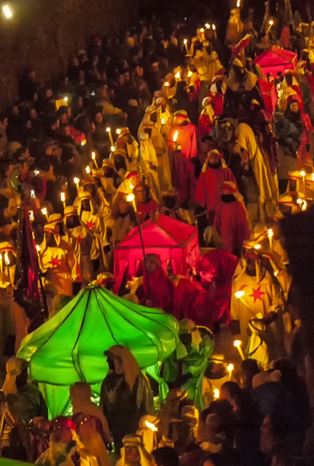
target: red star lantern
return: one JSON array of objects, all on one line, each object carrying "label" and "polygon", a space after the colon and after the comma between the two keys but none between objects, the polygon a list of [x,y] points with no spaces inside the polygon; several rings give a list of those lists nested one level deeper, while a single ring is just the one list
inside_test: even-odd
[{"label": "red star lantern", "polygon": [[252,289],[252,294],[249,296],[252,297],[254,299],[254,303],[259,300],[263,301],[263,295],[265,295],[265,292],[261,291],[261,285],[256,289]]},{"label": "red star lantern", "polygon": [[50,262],[51,266],[53,267],[57,267],[61,266],[62,261],[60,260],[62,259],[60,259],[56,257],[57,258],[52,258]]}]

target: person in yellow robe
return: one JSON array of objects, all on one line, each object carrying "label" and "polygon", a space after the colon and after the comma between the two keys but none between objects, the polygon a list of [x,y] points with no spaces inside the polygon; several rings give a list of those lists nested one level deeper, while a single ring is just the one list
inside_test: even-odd
[{"label": "person in yellow robe", "polygon": [[231,153],[240,157],[243,166],[248,166],[252,169],[257,187],[258,193],[258,216],[261,223],[265,223],[266,218],[272,218],[277,210],[277,203],[279,195],[278,184],[277,180],[271,171],[268,159],[263,154],[252,129],[248,124],[244,123],[237,124],[235,120],[230,119],[226,119],[221,122],[221,131],[220,135],[222,143],[227,145]]},{"label": "person in yellow robe", "polygon": [[41,272],[44,274],[44,284],[49,293],[47,294],[48,308],[51,307],[53,297],[57,295],[73,296],[73,283],[79,279],[80,275],[79,268],[74,253],[64,239],[62,239],[57,225],[52,223],[47,223],[44,227],[44,238],[40,246],[39,257],[39,264]]},{"label": "person in yellow robe", "polygon": [[210,85],[215,75],[223,70],[223,66],[218,56],[217,52],[208,45],[205,48],[205,44],[201,45],[195,45],[195,54],[192,60],[192,62],[196,69],[199,75],[201,81],[206,81]]},{"label": "person in yellow robe", "polygon": [[118,136],[115,143],[116,147],[125,151],[128,162],[128,171],[132,171],[137,169],[138,160],[139,152],[139,145],[135,138],[132,135],[128,127],[125,127],[118,130]]},{"label": "person in yellow robe", "polygon": [[146,127],[142,126],[138,136],[140,144],[140,168],[143,175],[149,187],[153,197],[156,199],[161,199],[161,194],[160,183],[158,173],[158,160],[157,156],[156,151],[150,137],[152,130],[152,125],[148,126],[148,124]]},{"label": "person in yellow robe", "polygon": [[101,257],[104,261],[103,253],[104,237],[104,231],[97,210],[93,204],[92,197],[90,193],[85,191],[79,192],[79,201],[78,212],[80,219],[81,224],[84,225],[87,230],[92,242],[90,252],[90,257],[91,261],[95,261]]},{"label": "person in yellow robe", "polygon": [[81,270],[82,276],[82,282],[86,285],[92,281],[92,266],[90,258],[91,239],[85,226],[80,223],[80,221],[77,210],[74,206],[67,206],[64,210],[64,215],[65,239],[75,256],[77,262]]},{"label": "person in yellow robe", "polygon": [[[276,283],[272,275],[267,271],[262,262],[262,258],[250,243],[243,243],[248,247],[244,252],[241,260],[233,276],[232,283],[231,318],[239,322],[241,338],[243,345],[243,350],[246,351],[251,333],[249,326],[251,320],[257,319],[266,326],[263,336],[267,344],[270,360],[280,357],[285,355],[283,340],[284,333],[283,328],[282,315],[284,308],[284,301],[283,294],[280,288]],[[253,353],[247,356],[255,358]]]},{"label": "person in yellow robe", "polygon": [[11,335],[15,335],[15,350],[18,349],[22,340],[27,334],[28,319],[27,318],[24,310],[14,299],[13,289],[15,282],[16,254],[16,250],[13,244],[8,241],[2,241],[0,244],[0,306],[0,358],[3,358],[7,337]]},{"label": "person in yellow robe", "polygon": [[241,13],[240,8],[232,8],[230,12],[230,16],[228,21],[226,35],[226,39],[225,39],[227,44],[234,44],[238,42],[243,31],[244,27],[243,23],[241,19]]},{"label": "person in yellow robe", "polygon": [[167,141],[164,136],[163,133],[162,121],[158,119],[158,106],[154,102],[146,111],[142,123],[139,129],[139,133],[141,132],[143,127],[149,125],[151,129],[151,133],[150,138],[156,152],[158,163],[158,175],[160,187],[160,191],[168,190],[172,188],[171,167],[170,153],[169,153]]}]

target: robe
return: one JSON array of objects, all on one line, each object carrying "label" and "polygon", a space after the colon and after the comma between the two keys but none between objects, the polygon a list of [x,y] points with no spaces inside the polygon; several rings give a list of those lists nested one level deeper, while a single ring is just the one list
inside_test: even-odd
[{"label": "robe", "polygon": [[137,215],[140,223],[142,223],[149,218],[151,218],[158,209],[158,204],[152,199],[147,202],[137,203]]},{"label": "robe", "polygon": [[[241,263],[236,270],[233,279],[232,286],[231,309],[231,316],[233,320],[239,320],[241,337],[243,345],[243,350],[246,350],[249,340],[249,334],[248,324],[251,319],[256,319],[259,313],[262,317],[271,312],[280,313],[283,306],[283,297],[280,288],[276,286],[270,274],[266,271],[261,277],[248,275],[245,266]],[[283,335],[282,320],[280,314],[277,319],[269,325],[268,325],[264,336],[267,341],[267,345],[270,352],[270,360],[283,356]],[[236,298],[235,293],[240,290],[245,294],[240,298]]]},{"label": "robe", "polygon": [[[189,159],[197,157],[197,144],[196,129],[195,125],[187,121],[182,124],[178,125],[173,125],[169,135],[168,143],[170,148],[175,148],[176,145],[181,147],[181,152],[184,157]],[[174,141],[174,135],[177,134],[177,139],[178,140]]]},{"label": "robe", "polygon": [[145,180],[149,187],[151,193],[154,198],[161,199],[161,186],[158,173],[158,167],[159,163],[154,145],[149,137],[148,139],[140,141],[140,166],[144,175]]},{"label": "robe", "polygon": [[201,173],[198,179],[197,183],[194,197],[196,202],[202,207],[206,207],[208,212],[215,211],[217,210],[221,203],[221,186],[224,181],[231,181],[236,182],[232,172],[229,168],[223,168],[223,167],[216,169],[210,168],[210,165],[204,165]]},{"label": "robe", "polygon": [[194,167],[190,158],[185,158],[180,151],[176,151],[173,155],[172,166],[172,183],[174,187],[178,193],[178,201],[179,205],[185,204],[189,202],[192,197],[195,187]]},{"label": "robe", "polygon": [[213,107],[209,104],[203,109],[199,118],[198,125],[198,130],[199,138],[201,139],[204,137],[209,135],[213,128],[214,124],[215,113]]},{"label": "robe", "polygon": [[79,268],[73,253],[66,242],[62,240],[58,241],[58,246],[52,247],[46,245],[46,240],[44,239],[40,249],[40,259],[39,263],[41,271],[46,274],[45,277],[45,281],[52,284],[56,291],[55,294],[69,296],[73,296],[73,282],[79,278]]},{"label": "robe", "polygon": [[178,320],[185,319],[190,319],[197,325],[203,325],[213,330],[216,319],[214,308],[214,304],[209,293],[204,289],[200,283],[192,281],[184,277],[180,277],[175,284],[173,292],[173,306],[172,313]]},{"label": "robe", "polygon": [[[207,288],[211,292],[213,305],[212,312],[216,322],[230,322],[230,314],[231,296],[232,278],[238,263],[238,258],[235,256],[221,249],[210,249],[202,258],[199,268],[199,272],[201,272],[203,286]],[[211,273],[211,281],[206,284],[206,271],[209,269]]]},{"label": "robe", "polygon": [[261,221],[268,217],[272,217],[276,209],[276,205],[279,195],[277,180],[272,173],[267,158],[263,156],[263,154],[257,142],[253,131],[251,127],[245,123],[240,123],[236,130],[236,138],[240,149],[244,149],[248,156],[250,165],[253,171],[259,194],[259,205]]},{"label": "robe", "polygon": [[229,203],[223,203],[216,213],[214,221],[214,225],[220,236],[223,244],[223,248],[231,254],[240,255],[243,241],[248,240],[250,236],[250,231],[248,217],[245,207],[242,202],[236,200]]}]

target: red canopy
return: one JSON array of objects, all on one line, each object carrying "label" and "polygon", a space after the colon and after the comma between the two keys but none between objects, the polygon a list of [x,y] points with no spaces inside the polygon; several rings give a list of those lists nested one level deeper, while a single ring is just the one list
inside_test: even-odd
[{"label": "red canopy", "polygon": [[268,50],[262,53],[255,58],[255,63],[261,67],[265,75],[271,73],[275,78],[279,71],[283,72],[287,70],[295,70],[297,62],[297,55],[295,52],[275,46],[273,46]]},{"label": "red canopy", "polygon": [[[175,274],[186,275],[188,268],[187,260],[195,255],[199,254],[198,233],[196,227],[192,226],[171,218],[165,215],[160,215],[148,220],[141,225],[143,239],[145,250],[145,254],[158,254],[166,271],[169,259]],[[120,287],[125,273],[127,274],[127,279],[134,277],[139,269],[143,259],[143,253],[138,227],[134,227],[127,236],[116,248],[114,252],[114,268],[116,284],[114,289],[118,291]]]}]

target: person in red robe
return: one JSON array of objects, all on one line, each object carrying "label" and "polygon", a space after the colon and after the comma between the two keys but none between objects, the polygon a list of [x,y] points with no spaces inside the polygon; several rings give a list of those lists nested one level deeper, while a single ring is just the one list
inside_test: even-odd
[{"label": "person in red robe", "polygon": [[137,214],[139,222],[142,223],[153,216],[156,212],[158,210],[159,206],[155,200],[150,198],[149,187],[143,183],[140,183],[135,186],[133,192],[135,196],[135,201],[137,209]]},{"label": "person in red robe", "polygon": [[214,110],[215,114],[216,117],[220,117],[223,113],[224,107],[224,103],[226,88],[225,78],[224,75],[217,75],[213,80],[210,89],[209,96],[211,100],[211,104]]},{"label": "person in red robe", "polygon": [[219,207],[221,203],[221,186],[224,181],[231,181],[236,182],[232,172],[229,168],[223,166],[222,162],[223,158],[223,153],[216,149],[213,149],[207,155],[207,160],[203,166],[202,170],[197,182],[194,198],[197,203],[202,207],[206,207],[208,212],[209,222],[212,223],[216,211]]},{"label": "person in red robe", "polygon": [[145,269],[143,275],[143,279],[142,283],[138,288],[136,292],[137,295],[141,304],[156,308],[162,309],[168,312],[171,312],[173,299],[173,285],[163,268],[160,257],[156,254],[145,254]]},{"label": "person in red robe", "polygon": [[168,144],[170,149],[175,150],[177,146],[181,146],[181,152],[184,157],[188,159],[193,159],[197,157],[197,136],[196,127],[190,120],[186,111],[185,110],[181,110],[176,112],[175,111],[173,124],[171,129],[169,133]]},{"label": "person in red robe", "polygon": [[178,194],[178,198],[177,200],[179,205],[187,205],[187,204],[191,198],[195,188],[195,184],[194,167],[190,159],[184,157],[181,146],[177,144],[177,146],[173,153],[172,160],[172,183]]},{"label": "person in red robe", "polygon": [[250,235],[250,228],[248,216],[244,203],[235,183],[230,181],[227,181],[222,183],[222,190],[221,197],[222,203],[220,208],[216,212],[214,220],[214,225],[220,236],[223,244],[223,248],[230,253],[240,257],[241,255],[242,245],[244,241],[249,239]]},{"label": "person in red robe", "polygon": [[211,101],[210,97],[207,97],[203,99],[202,104],[202,110],[199,118],[198,125],[198,131],[199,137],[201,140],[205,137],[209,135],[213,129],[214,125],[215,114]]},{"label": "person in red robe", "polygon": [[216,318],[215,308],[212,296],[200,283],[184,277],[179,277],[174,280],[173,297],[173,304],[172,313],[178,320],[187,319],[193,320],[196,325],[202,325],[214,330]]},{"label": "person in red robe", "polygon": [[232,290],[232,278],[239,261],[239,259],[235,256],[226,251],[219,249],[212,249],[200,258],[197,266],[197,270],[200,276],[202,286],[211,297],[211,318],[216,324],[230,322],[231,288]]}]

